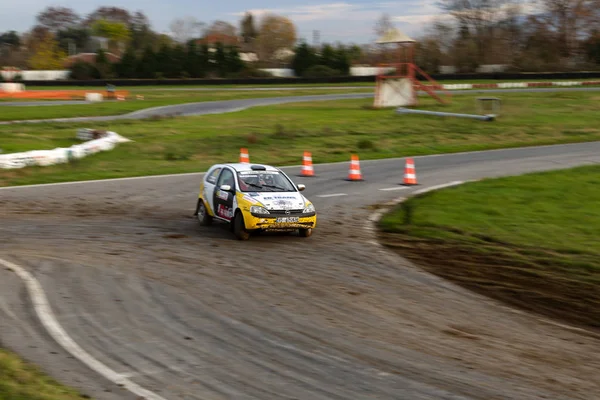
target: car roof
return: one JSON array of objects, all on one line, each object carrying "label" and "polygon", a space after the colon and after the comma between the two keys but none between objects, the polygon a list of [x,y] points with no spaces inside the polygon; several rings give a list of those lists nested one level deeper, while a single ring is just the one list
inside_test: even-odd
[{"label": "car roof", "polygon": [[275,167],[268,165],[264,164],[248,163],[229,163],[225,164],[221,164],[213,166],[215,167],[223,167],[227,166],[232,168],[236,171],[238,172],[243,171],[253,171],[252,167],[255,166],[263,167],[265,170],[270,171],[277,171],[279,170]]}]

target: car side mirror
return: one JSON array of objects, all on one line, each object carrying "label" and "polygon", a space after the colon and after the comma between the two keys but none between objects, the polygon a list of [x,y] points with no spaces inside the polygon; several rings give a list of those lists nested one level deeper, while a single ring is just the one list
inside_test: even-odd
[{"label": "car side mirror", "polygon": [[305,186],[304,184],[298,184],[297,187],[299,191],[304,191],[306,187]]},{"label": "car side mirror", "polygon": [[224,184],[220,186],[220,190],[227,192],[231,192],[232,190],[231,186],[226,184]]}]

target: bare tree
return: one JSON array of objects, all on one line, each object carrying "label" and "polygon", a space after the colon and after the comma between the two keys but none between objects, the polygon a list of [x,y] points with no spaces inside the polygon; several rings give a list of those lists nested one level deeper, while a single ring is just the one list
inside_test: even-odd
[{"label": "bare tree", "polygon": [[254,21],[254,18],[252,14],[247,12],[241,22],[241,33],[244,43],[249,44],[253,42],[257,38],[258,34]]},{"label": "bare tree", "polygon": [[172,21],[170,25],[170,29],[173,36],[176,41],[181,42],[185,42],[191,39],[201,36],[205,23],[199,21],[194,17],[188,16],[184,18],[178,18]]},{"label": "bare tree", "polygon": [[127,10],[122,8],[116,7],[99,7],[87,16],[84,22],[84,25],[89,26],[93,25],[95,21],[102,20],[106,20],[112,22],[119,22],[124,24],[129,27],[133,21],[133,17],[131,13]]},{"label": "bare tree", "polygon": [[259,56],[262,61],[271,62],[275,62],[286,57],[288,52],[294,47],[297,39],[296,27],[290,19],[282,16],[272,14],[268,14],[261,19],[257,41]]},{"label": "bare tree", "polygon": [[598,8],[600,5],[597,0],[539,0],[546,13],[545,20],[557,33],[558,48],[563,57],[569,57],[577,48],[578,43],[585,35],[590,33],[597,25],[600,14]]},{"label": "bare tree", "polygon": [[387,13],[383,13],[376,22],[374,27],[374,31],[377,37],[380,37],[390,30],[394,28],[394,27],[391,16]]},{"label": "bare tree", "polygon": [[36,19],[38,24],[43,27],[54,33],[62,29],[73,28],[80,22],[81,17],[70,8],[62,7],[53,7],[51,6],[36,15]]},{"label": "bare tree", "polygon": [[490,49],[490,42],[494,41],[495,33],[495,28],[499,21],[503,19],[507,7],[514,3],[515,0],[439,0],[437,4],[442,10],[447,12],[455,18],[464,34],[468,33],[476,44],[479,62],[483,62],[488,49]]},{"label": "bare tree", "polygon": [[211,35],[237,36],[237,30],[235,26],[225,21],[218,20],[215,21],[206,29],[205,34],[206,36]]}]

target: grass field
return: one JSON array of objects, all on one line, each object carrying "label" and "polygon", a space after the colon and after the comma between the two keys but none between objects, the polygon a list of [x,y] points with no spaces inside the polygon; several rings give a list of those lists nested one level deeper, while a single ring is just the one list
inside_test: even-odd
[{"label": "grass field", "polygon": [[[303,151],[311,151],[314,163],[348,161],[353,151],[363,159],[374,159],[534,145],[600,140],[600,94],[579,92],[502,94],[503,106],[500,117],[494,122],[412,115],[397,116],[393,110],[372,110],[368,99],[289,104],[277,106],[259,107],[229,114],[179,118],[158,118],[153,120],[92,123],[56,123],[0,126],[1,145],[5,153],[70,146],[78,142],[75,138],[76,130],[81,127],[109,129],[134,141],[118,145],[115,150],[84,158],[74,163],[49,167],[32,167],[15,170],[0,170],[0,186],[187,172],[203,171],[215,162],[237,161],[240,147],[248,147],[251,161],[279,165],[300,164]],[[426,97],[420,106],[425,109],[464,112],[476,112],[474,96],[455,96],[450,106],[440,105]]]},{"label": "grass field", "polygon": [[600,198],[600,165],[481,181],[430,193],[410,199],[380,220],[382,242],[432,272],[484,294],[539,313],[600,329],[600,248],[598,240],[600,236],[600,211],[596,199]]},{"label": "grass field", "polygon": [[[351,90],[335,90],[331,89],[307,90],[253,91],[236,92],[184,91],[162,91],[136,90],[131,92],[132,99],[125,101],[109,101],[91,104],[62,105],[17,107],[0,107],[0,121],[10,121],[21,120],[95,116],[120,115],[147,108],[188,103],[210,101],[235,100],[251,98],[258,98],[315,95],[358,93],[372,93],[373,89],[363,88],[358,88]],[[136,100],[135,95],[143,95],[145,100]]]},{"label": "grass field", "polygon": [[80,399],[89,397],[81,394],[74,390],[65,387],[43,374],[35,367],[26,363],[13,354],[4,350],[0,349],[0,399],[5,400],[69,400]]}]

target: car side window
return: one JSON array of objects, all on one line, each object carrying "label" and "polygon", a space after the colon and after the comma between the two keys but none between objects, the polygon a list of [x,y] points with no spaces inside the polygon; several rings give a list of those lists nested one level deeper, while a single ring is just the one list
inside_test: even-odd
[{"label": "car side window", "polygon": [[206,179],[206,181],[212,184],[216,184],[217,180],[217,176],[218,177],[221,170],[221,168],[217,168],[209,174]]},{"label": "car side window", "polygon": [[218,182],[217,187],[221,187],[223,185],[230,185],[233,190],[235,187],[234,176],[232,171],[226,168],[227,169],[224,169],[219,178]]}]

